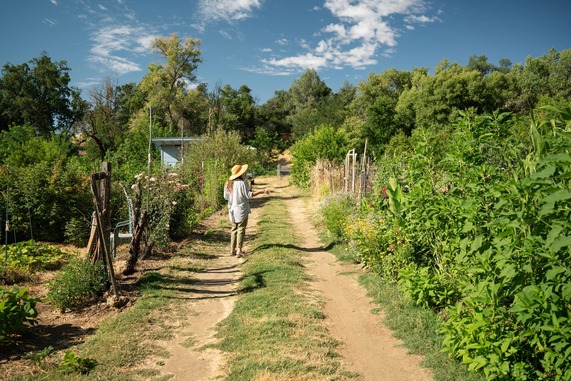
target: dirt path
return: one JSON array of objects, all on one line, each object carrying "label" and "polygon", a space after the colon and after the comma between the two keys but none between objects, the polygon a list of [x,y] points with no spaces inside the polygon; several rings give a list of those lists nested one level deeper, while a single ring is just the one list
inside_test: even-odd
[{"label": "dirt path", "polygon": [[[269,187],[276,189],[275,196],[284,199],[297,235],[303,239],[302,248],[308,252],[307,271],[314,279],[313,288],[324,301],[325,323],[332,336],[342,342],[340,349],[343,362],[347,369],[360,374],[359,380],[431,380],[430,372],[419,367],[419,357],[410,355],[380,322],[381,316],[370,311],[376,306],[371,304],[363,288],[355,281],[359,267],[339,264],[332,254],[323,251],[316,232],[308,220],[309,214],[302,199],[291,196],[286,177],[279,179],[275,177],[265,179]],[[195,296],[180,302],[189,304],[185,307],[191,312],[182,324],[184,328],[164,345],[171,355],[160,369],[161,373],[173,380],[212,380],[224,378],[224,355],[215,349],[203,349],[204,345],[214,343],[215,325],[230,314],[237,296],[235,292],[240,275],[241,260],[230,256],[217,243],[218,253],[206,271],[196,274],[194,286],[200,291]],[[260,211],[254,203],[248,229],[248,236],[254,235]],[[251,250],[247,242],[246,251]],[[189,340],[188,331],[193,334]]]},{"label": "dirt path", "polygon": [[304,238],[305,242],[302,246],[309,254],[308,272],[315,279],[313,285],[315,289],[325,300],[324,308],[325,322],[333,337],[341,341],[341,355],[347,368],[360,374],[360,380],[387,380],[396,381],[431,380],[430,371],[419,367],[420,357],[407,355],[407,350],[401,346],[401,342],[392,336],[391,332],[380,323],[381,315],[374,315],[371,311],[375,306],[371,303],[364,290],[356,281],[356,272],[361,270],[356,266],[339,264],[333,255],[322,250],[316,231],[308,221],[308,213],[302,200],[298,198],[287,198],[286,204],[295,228],[296,235]]},{"label": "dirt path", "polygon": [[[170,376],[169,380],[184,381],[213,380],[223,378],[225,362],[221,352],[213,348],[204,348],[204,346],[215,343],[215,328],[218,323],[226,318],[232,310],[237,296],[236,289],[241,275],[240,268],[243,259],[228,255],[227,250],[228,245],[217,243],[216,258],[209,261],[210,265],[205,271],[197,273],[193,276],[194,286],[197,290],[196,297],[181,302],[189,304],[185,308],[190,312],[186,320],[180,325],[186,328],[178,332],[174,338],[164,344],[171,355],[160,370],[162,374]],[[255,232],[259,214],[258,201],[252,201],[252,212],[249,218],[248,236],[252,236]],[[214,224],[219,221],[220,215],[216,214],[205,224]],[[247,238],[245,244],[245,250],[249,251]],[[193,332],[189,339],[188,331]]]}]

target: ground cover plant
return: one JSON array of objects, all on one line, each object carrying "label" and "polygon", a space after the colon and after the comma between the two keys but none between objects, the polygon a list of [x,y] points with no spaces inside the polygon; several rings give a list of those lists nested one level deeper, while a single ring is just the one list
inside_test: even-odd
[{"label": "ground cover plant", "polygon": [[36,304],[40,299],[29,296],[27,288],[20,288],[15,284],[10,290],[0,286],[0,342],[10,339],[12,335],[21,333],[26,330],[29,326],[37,324],[37,315]]},{"label": "ground cover plant", "polygon": [[546,107],[537,111],[533,119],[525,121],[499,113],[479,115],[467,111],[448,129],[432,130],[428,129],[416,130],[402,150],[382,162],[374,210],[362,207],[344,231],[345,238],[365,265],[375,270],[386,281],[396,284],[415,303],[440,313],[444,347],[450,355],[467,364],[470,370],[483,372],[488,379],[547,380],[571,379],[571,334],[569,330],[569,307],[571,300],[570,239],[571,187],[569,170],[571,141],[571,108]]},{"label": "ground cover plant", "polygon": [[5,268],[24,271],[31,273],[40,270],[52,269],[56,267],[64,257],[64,253],[59,249],[53,246],[36,242],[31,240],[9,245],[3,247],[0,263],[4,263]]}]

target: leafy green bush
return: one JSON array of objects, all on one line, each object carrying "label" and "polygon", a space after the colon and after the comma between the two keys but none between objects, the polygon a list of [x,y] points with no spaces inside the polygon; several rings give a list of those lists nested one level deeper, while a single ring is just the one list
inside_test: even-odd
[{"label": "leafy green bush", "polygon": [[0,342],[8,339],[10,335],[16,334],[25,330],[28,325],[33,325],[37,324],[37,317],[38,313],[35,308],[36,304],[40,299],[31,297],[27,294],[28,288],[20,288],[14,284],[11,290],[0,287]]},{"label": "leafy green bush", "polygon": [[100,262],[92,264],[88,261],[81,259],[72,259],[69,263],[65,265],[57,275],[48,284],[48,289],[47,300],[62,310],[79,307],[97,298],[106,288],[106,275]]},{"label": "leafy green bush", "polygon": [[90,222],[88,222],[83,218],[77,217],[73,217],[66,223],[64,232],[65,242],[73,245],[77,247],[84,247],[87,243],[89,239],[90,229]]},{"label": "leafy green bush", "polygon": [[349,218],[356,209],[357,205],[356,201],[349,195],[341,195],[334,198],[327,198],[320,206],[320,213],[323,219],[324,226],[333,236],[337,240],[342,240],[345,235],[345,227]]},{"label": "leafy green bush", "polygon": [[294,144],[291,148],[292,158],[291,177],[291,181],[302,188],[306,188],[310,186],[310,171],[316,163],[318,159],[322,159],[332,162],[342,162],[347,152],[347,138],[341,130],[336,130],[332,127],[327,125],[323,125],[305,137]]},{"label": "leafy green bush", "polygon": [[58,248],[44,244],[41,244],[31,240],[8,245],[7,256],[7,267],[17,270],[24,270],[30,272],[46,269],[55,268],[63,257],[63,252]]},{"label": "leafy green bush", "polygon": [[[538,111],[539,118],[531,121],[531,127],[524,134],[521,122],[501,113],[478,115],[466,111],[447,131],[415,130],[410,140],[410,151],[385,158],[379,165],[379,181],[376,192],[379,207],[360,216],[363,227],[345,231],[359,255],[386,279],[395,281],[415,303],[441,312],[445,348],[450,355],[466,363],[470,370],[482,372],[488,379],[523,380],[571,380],[571,271],[568,266],[571,255],[571,181],[571,107],[560,109],[547,107]],[[403,190],[399,205],[393,202],[398,189],[389,181],[398,178]]]},{"label": "leafy green bush", "polygon": [[466,246],[463,257],[468,267],[467,281],[463,290],[464,298],[449,310],[449,317],[444,323],[445,345],[450,353],[468,363],[472,370],[482,369],[489,378],[503,378],[523,380],[571,380],[571,318],[569,314],[571,303],[571,270],[568,265],[571,254],[571,224],[569,204],[571,197],[571,155],[571,107],[563,110],[552,109],[554,117],[533,123],[530,131],[534,144],[533,151],[525,157],[523,170],[527,175],[491,189],[489,197],[494,203],[483,235],[478,235],[472,243]]},{"label": "leafy green bush", "polygon": [[396,281],[399,277],[399,270],[410,262],[412,247],[409,239],[405,236],[402,228],[391,219],[374,212],[367,212],[365,213],[355,214],[352,218],[347,220],[344,227],[345,238],[349,241],[349,245],[351,249],[362,264],[378,273],[382,278],[390,282]]}]

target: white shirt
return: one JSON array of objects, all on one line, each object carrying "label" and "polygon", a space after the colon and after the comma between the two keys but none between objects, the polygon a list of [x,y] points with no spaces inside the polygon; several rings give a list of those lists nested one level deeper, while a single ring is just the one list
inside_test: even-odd
[{"label": "white shirt", "polygon": [[230,193],[227,188],[227,182],[224,187],[224,199],[228,200],[229,218],[232,223],[240,223],[245,219],[250,211],[250,207],[249,200],[253,198],[253,193],[248,188],[245,182],[240,178],[234,180],[232,192]]}]

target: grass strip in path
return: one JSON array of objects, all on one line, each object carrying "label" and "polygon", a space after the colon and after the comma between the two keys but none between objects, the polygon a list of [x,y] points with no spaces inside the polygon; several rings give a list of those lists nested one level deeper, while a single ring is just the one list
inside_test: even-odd
[{"label": "grass strip in path", "polygon": [[265,204],[258,221],[257,235],[250,244],[251,252],[242,267],[243,279],[239,287],[241,295],[229,317],[220,324],[218,336],[221,340],[217,347],[228,353],[228,380],[343,380],[355,375],[342,369],[336,349],[339,343],[330,337],[325,327],[319,301],[310,289],[309,278],[304,269],[304,253],[297,248],[298,240],[293,234],[284,201],[278,198],[273,198]]}]

